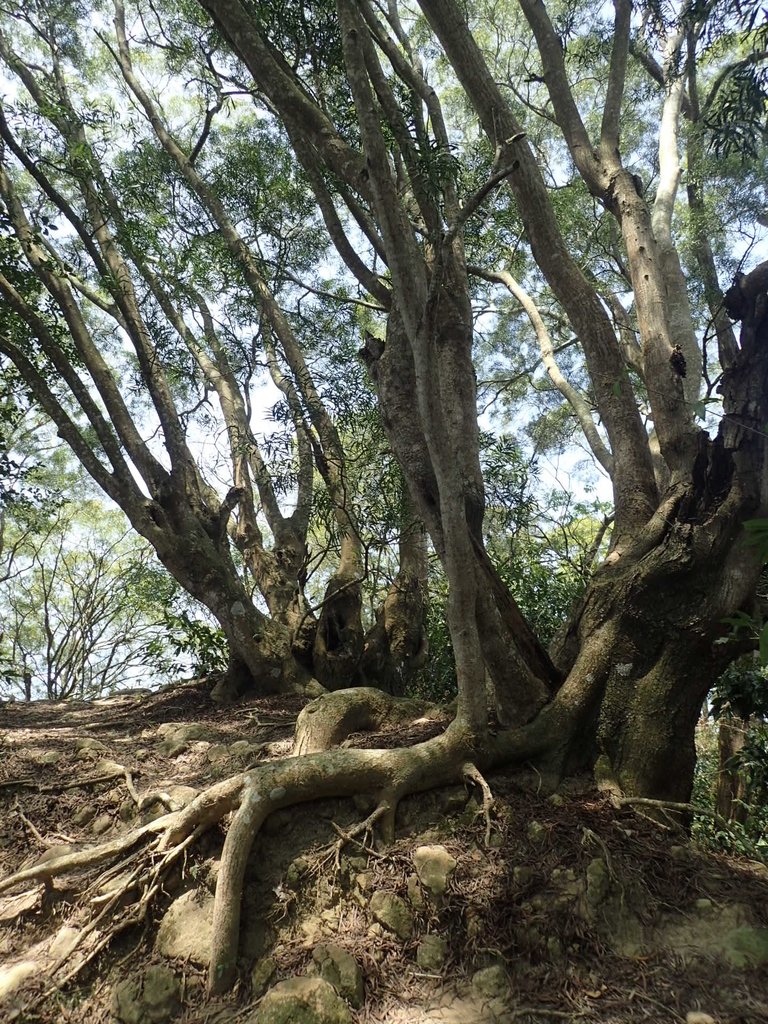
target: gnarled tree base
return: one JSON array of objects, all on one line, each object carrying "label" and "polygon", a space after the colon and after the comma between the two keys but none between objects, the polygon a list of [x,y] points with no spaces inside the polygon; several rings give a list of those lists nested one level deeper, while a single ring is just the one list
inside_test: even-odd
[{"label": "gnarled tree base", "polygon": [[[530,723],[489,736],[472,734],[458,718],[440,735],[412,746],[389,749],[354,749],[328,745],[339,742],[352,730],[381,726],[396,719],[412,721],[424,709],[415,702],[399,700],[374,689],[345,690],[325,695],[305,708],[297,723],[294,748],[299,755],[260,764],[205,789],[186,806],[89,849],[65,853],[21,870],[0,882],[0,894],[37,881],[49,885],[54,878],[98,868],[91,892],[110,879],[109,895],[96,901],[94,914],[84,933],[99,927],[98,950],[89,950],[78,968],[61,967],[66,982],[120,931],[143,920],[168,871],[200,836],[218,824],[228,822],[215,894],[208,986],[210,994],[225,992],[235,981],[244,875],[252,845],[266,819],[275,811],[310,801],[367,794],[373,796],[376,807],[360,828],[379,827],[386,838],[393,837],[397,803],[408,795],[451,784],[469,783],[480,788],[487,829],[492,797],[482,774],[493,767],[531,763],[556,775],[580,720],[578,707],[596,684],[593,680],[577,694],[565,690]],[[133,793],[137,807],[145,801]]]}]

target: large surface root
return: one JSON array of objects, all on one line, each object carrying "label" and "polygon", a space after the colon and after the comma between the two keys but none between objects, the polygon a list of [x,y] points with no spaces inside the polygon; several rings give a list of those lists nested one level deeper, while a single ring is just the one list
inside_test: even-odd
[{"label": "large surface root", "polygon": [[[719,1019],[768,1019],[760,970],[727,969],[717,993],[711,984],[710,934],[726,934],[734,902],[750,926],[766,924],[765,886],[750,863],[728,871],[721,857],[707,868],[702,854],[634,813],[684,814],[686,808],[642,802],[616,793],[617,810],[593,792],[567,787],[557,802],[548,800],[547,768],[560,769],[569,733],[568,690],[528,724],[470,742],[457,725],[433,742],[439,722],[402,726],[367,741],[372,747],[420,740],[413,749],[358,750],[360,735],[346,748],[276,762],[289,750],[298,702],[259,701],[249,710],[201,712],[184,687],[128,706],[126,698],[74,710],[49,706],[4,708],[3,795],[8,812],[0,823],[0,861],[3,872],[0,918],[7,962],[0,967],[0,1018],[58,1023],[62,1020],[106,1019],[121,992],[135,992],[142,1019],[150,970],[177,984],[186,1021],[261,1014],[251,969],[277,963],[275,980],[307,976],[320,966],[312,955],[318,945],[336,943],[357,960],[365,982],[362,1020],[426,1019],[447,995],[454,1020],[486,1020],[489,1011],[460,980],[506,960],[513,975],[511,1020],[524,1005],[543,1019],[554,1004],[562,1016],[632,1024],[661,1010],[683,1021],[690,1009],[705,1008]],[[418,849],[438,841],[458,863],[439,902],[413,886]],[[379,923],[372,901],[376,893],[399,896],[413,914],[413,931],[402,942]],[[608,930],[617,919],[623,936],[636,920],[651,929],[649,957],[610,953]],[[699,918],[705,955],[697,968],[660,939]],[[229,994],[203,1007],[197,965],[211,966],[210,988],[218,993],[234,978],[236,962],[242,1010]],[[428,935],[446,943],[446,960],[432,975],[420,964],[418,950]],[[443,792],[409,801],[399,816],[400,840],[384,848],[369,835],[392,837],[397,803],[405,793],[442,786]],[[218,876],[215,945],[199,943],[211,926],[208,888]],[[98,726],[102,740],[88,758],[79,755],[82,739]],[[521,776],[489,775],[494,767],[525,763],[534,770]],[[177,748],[187,710],[197,733],[179,754]],[[190,944],[164,940],[183,917]],[[327,796],[319,805],[288,806]],[[593,912],[590,879],[598,879]],[[475,792],[468,806],[462,781]],[[638,969],[651,964],[637,987]]]},{"label": "large surface root", "polygon": [[[365,688],[333,692],[310,704],[297,722],[294,749],[299,755],[261,763],[205,788],[180,810],[169,800],[163,801],[172,811],[115,837],[83,849],[47,850],[42,858],[0,881],[0,893],[13,892],[21,914],[32,899],[55,891],[54,880],[75,874],[89,914],[81,930],[87,948],[74,964],[56,965],[52,973],[54,986],[71,980],[115,935],[144,920],[172,867],[200,836],[222,823],[227,834],[217,875],[207,989],[213,995],[227,990],[235,980],[244,877],[252,845],[266,819],[275,811],[314,800],[365,795],[373,797],[377,810],[359,827],[364,833],[375,825],[387,840],[393,838],[396,809],[403,796],[464,781],[479,788],[488,832],[492,796],[481,773],[499,762],[520,762],[536,754],[543,740],[532,725],[480,743],[455,722],[439,735],[410,746],[371,750],[331,746],[355,731],[419,719],[429,709],[413,701],[394,698],[377,690]],[[131,801],[139,811],[146,806],[149,795],[139,796],[125,769],[114,762],[113,777],[126,776]],[[357,833],[354,828],[340,838],[344,843]],[[30,886],[40,885],[40,892],[19,891]]]},{"label": "large surface root", "polygon": [[[349,796],[361,793],[373,793],[380,804],[386,804],[392,818],[398,802],[404,795],[462,780],[467,754],[457,734],[449,731],[441,736],[413,747],[388,750],[335,749],[260,766],[243,775],[238,808],[226,838],[216,889],[208,986],[209,992],[218,993],[230,987],[235,975],[243,878],[249,853],[257,833],[269,814],[279,809],[318,798]],[[192,813],[196,800],[187,810]]]},{"label": "large surface root", "polygon": [[323,751],[337,745],[354,732],[379,730],[386,726],[413,721],[429,711],[429,706],[422,702],[407,698],[398,698],[372,687],[356,687],[325,694],[308,704],[297,717],[293,754],[302,755]]},{"label": "large surface root", "polygon": [[[224,844],[215,895],[208,987],[210,994],[226,991],[235,979],[244,872],[253,842],[268,815],[280,809],[316,799],[371,794],[377,799],[377,823],[392,837],[395,811],[403,796],[470,778],[479,781],[468,768],[476,754],[461,731],[454,727],[437,737],[413,746],[382,750],[336,749],[262,764],[205,789],[183,809],[165,815],[109,841],[78,851],[46,858],[0,881],[0,893],[37,881],[50,888],[54,878],[95,868],[102,869],[89,887],[92,892],[100,890],[119,873],[120,885],[105,898],[92,899],[93,916],[85,930],[93,930],[95,919],[100,923],[99,950],[117,933],[143,919],[168,870],[196,838],[233,813]],[[70,969],[58,985],[71,979],[96,953],[90,954],[75,969]],[[110,915],[127,896],[130,904]]]}]

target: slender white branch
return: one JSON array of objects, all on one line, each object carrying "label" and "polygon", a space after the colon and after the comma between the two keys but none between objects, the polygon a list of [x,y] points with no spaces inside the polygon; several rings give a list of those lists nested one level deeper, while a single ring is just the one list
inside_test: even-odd
[{"label": "slender white branch", "polygon": [[659,179],[652,214],[652,228],[657,241],[664,246],[672,246],[671,230],[673,213],[681,172],[678,141],[679,124],[685,89],[684,76],[674,69],[678,62],[683,33],[679,33],[669,39],[666,47],[664,67],[665,81],[665,96],[659,133]]},{"label": "slender white branch", "polygon": [[485,272],[473,266],[470,270],[487,280],[501,282],[520,303],[527,315],[536,334],[542,361],[552,382],[572,408],[593,454],[609,475],[613,473],[614,459],[600,435],[592,416],[592,410],[588,401],[564,376],[556,360],[553,342],[539,310],[531,297],[508,271]]}]

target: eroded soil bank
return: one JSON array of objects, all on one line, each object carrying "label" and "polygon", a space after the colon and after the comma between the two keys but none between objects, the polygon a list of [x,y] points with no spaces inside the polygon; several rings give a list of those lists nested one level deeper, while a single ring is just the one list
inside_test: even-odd
[{"label": "eroded soil bank", "polygon": [[[119,919],[124,900],[110,895],[130,891],[130,855],[117,863],[110,879],[95,886],[85,871],[0,896],[0,1020],[57,1022],[331,1024],[368,1021],[395,1024],[576,1021],[622,1024],[635,1021],[746,1024],[768,1021],[768,871],[764,866],[702,853],[681,835],[644,819],[629,808],[617,811],[588,784],[573,783],[554,796],[540,793],[535,775],[491,777],[494,800],[489,840],[476,793],[458,786],[407,799],[399,806],[396,842],[384,848],[373,835],[342,838],[373,809],[367,798],[319,802],[276,813],[267,822],[249,858],[241,927],[239,980],[231,995],[207,1002],[204,995],[211,907],[224,832],[217,827],[192,843],[147,907],[145,918],[102,947],[108,923]],[[7,705],[0,710],[0,878],[53,853],[99,843],[188,802],[198,791],[251,765],[288,754],[300,699],[255,700],[226,710],[211,704],[201,683],[155,693],[125,695],[94,703]],[[440,721],[420,721],[393,734],[357,735],[349,742],[361,747],[416,742],[440,730]]]}]

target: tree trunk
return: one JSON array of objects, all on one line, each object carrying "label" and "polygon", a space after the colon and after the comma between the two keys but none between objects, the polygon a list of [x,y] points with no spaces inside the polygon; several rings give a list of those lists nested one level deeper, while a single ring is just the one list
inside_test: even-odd
[{"label": "tree trunk", "polygon": [[[537,639],[489,559],[482,540],[483,507],[482,494],[473,500],[471,492],[465,503],[465,522],[471,545],[472,559],[470,570],[477,579],[478,595],[475,614],[485,666],[491,680],[493,709],[502,725],[519,724],[530,720],[549,698],[560,678],[547,653]],[[406,477],[413,502],[424,522],[439,556],[444,558],[444,543],[439,495],[425,435],[413,411],[416,389],[415,371],[401,322],[394,310],[388,319],[386,344],[369,338],[362,353],[378,389],[385,431]],[[469,443],[474,434],[467,431],[463,442]],[[474,386],[474,371],[470,378]]]},{"label": "tree trunk", "polygon": [[376,617],[374,624],[366,635],[361,665],[361,675],[368,685],[379,686],[395,696],[404,695],[408,679],[425,664],[428,652],[428,642],[426,630],[427,588],[427,558],[425,530],[419,520],[404,524],[399,543],[399,570]]},{"label": "tree trunk", "polygon": [[218,700],[233,700],[248,686],[254,686],[259,693],[294,692],[308,677],[291,655],[291,632],[285,625],[265,615],[256,608],[233,562],[225,523],[212,516],[182,488],[169,487],[160,501],[144,501],[141,506],[131,503],[125,509],[135,529],[152,544],[161,562],[182,587],[212,613],[225,635],[229,646],[230,664],[224,680],[216,687],[215,695]]},{"label": "tree trunk", "polygon": [[360,613],[362,600],[361,581],[356,575],[351,577],[338,573],[333,578],[326,589],[324,600],[314,639],[312,664],[317,679],[329,690],[345,689],[355,683],[363,648],[363,631]]},{"label": "tree trunk", "polygon": [[[571,737],[555,759],[553,770],[561,772],[594,764],[599,778],[625,793],[684,802],[690,799],[695,761],[694,734],[703,701],[723,669],[734,657],[735,647],[723,642],[727,629],[722,620],[739,608],[750,608],[761,566],[752,549],[744,543],[740,516],[735,514],[738,494],[710,505],[690,487],[663,503],[655,538],[651,528],[639,537],[634,551],[597,571],[555,656],[560,667],[571,669],[563,689],[575,710],[569,725]],[[718,445],[707,444],[715,459],[701,479],[715,482],[715,466],[722,456]]]},{"label": "tree trunk", "polygon": [[746,822],[749,811],[746,801],[747,795],[747,785],[736,759],[745,744],[748,722],[730,717],[721,717],[718,724],[718,746],[719,764],[715,808],[718,814],[727,821],[742,824]]},{"label": "tree trunk", "polygon": [[[738,573],[719,561],[707,581],[705,564],[698,561],[681,570],[671,565],[658,574],[638,566],[618,580],[601,576],[589,589],[579,617],[580,651],[565,683],[553,700],[555,726],[537,767],[555,781],[571,772],[594,769],[599,783],[625,794],[687,803],[691,795],[696,753],[694,743],[695,728],[706,694],[732,656],[727,646],[712,643],[723,630],[724,591],[740,582]],[[702,579],[716,589],[722,580],[724,588],[711,600],[694,586]]]}]

